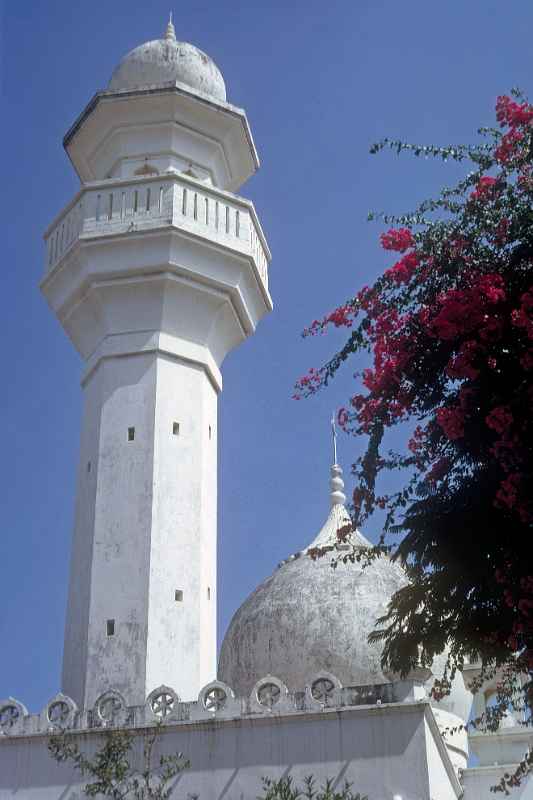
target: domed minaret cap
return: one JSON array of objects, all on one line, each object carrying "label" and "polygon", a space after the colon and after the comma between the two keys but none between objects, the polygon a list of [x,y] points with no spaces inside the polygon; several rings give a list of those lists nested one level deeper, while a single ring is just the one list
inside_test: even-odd
[{"label": "domed minaret cap", "polygon": [[139,89],[171,83],[181,83],[193,90],[220,101],[226,101],[226,89],[222,74],[211,58],[194,45],[184,42],[177,41],[171,13],[162,38],[149,41],[135,48],[124,57],[114,71],[107,88],[112,91],[131,89]]}]

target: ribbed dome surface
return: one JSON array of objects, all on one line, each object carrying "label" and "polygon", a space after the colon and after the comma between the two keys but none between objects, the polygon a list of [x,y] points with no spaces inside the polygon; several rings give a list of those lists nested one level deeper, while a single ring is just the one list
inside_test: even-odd
[{"label": "ribbed dome surface", "polygon": [[[222,646],[219,664],[219,677],[241,695],[248,695],[256,682],[265,675],[272,674],[284,681],[290,690],[302,690],[314,673],[326,670],[337,676],[344,685],[353,685],[388,682],[380,668],[380,644],[370,645],[367,640],[376,620],[385,610],[389,597],[407,581],[401,568],[386,558],[380,558],[364,570],[359,563],[340,564],[333,571],[329,555],[315,560],[303,553],[285,562],[253,592],[233,617]],[[343,505],[333,505],[325,526],[313,542],[313,546],[324,546],[337,529],[351,521]],[[355,543],[364,546],[369,544],[359,533]]]},{"label": "ribbed dome surface", "polygon": [[169,22],[164,38],[149,41],[135,48],[124,57],[114,71],[108,86],[110,90],[130,89],[173,82],[179,82],[219,100],[226,101],[226,90],[222,75],[212,59],[192,44],[176,41],[173,24]]},{"label": "ribbed dome surface", "polygon": [[[313,561],[307,549],[282,563],[244,602],[232,619],[222,645],[219,662],[219,678],[231,686],[238,695],[248,696],[258,680],[270,674],[282,680],[291,691],[303,690],[315,674],[326,671],[336,676],[343,685],[359,685],[388,682],[380,667],[382,643],[368,643],[368,636],[375,627],[376,620],[385,612],[391,596],[408,581],[402,567],[384,556],[364,568],[358,562],[339,565],[332,570],[330,554]],[[332,507],[326,523],[309,547],[335,546],[338,542],[337,531],[351,521],[343,503],[341,468],[335,465],[332,469]],[[457,673],[450,697],[435,706],[456,714],[464,721],[468,718],[472,697],[465,687],[462,676]],[[357,531],[351,535],[351,545],[365,549],[371,544]],[[442,654],[433,664],[434,677],[442,677],[446,656]],[[433,676],[427,684],[429,690],[433,683]]]}]

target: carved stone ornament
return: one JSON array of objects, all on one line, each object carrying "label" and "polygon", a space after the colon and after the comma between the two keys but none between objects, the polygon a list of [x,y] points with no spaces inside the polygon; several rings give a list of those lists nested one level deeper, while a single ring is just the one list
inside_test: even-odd
[{"label": "carved stone ornament", "polygon": [[275,676],[268,674],[259,680],[252,689],[249,702],[251,711],[255,713],[275,712],[280,713],[295,711],[294,698],[289,693],[285,684]]},{"label": "carved stone ornament", "polygon": [[198,700],[191,709],[191,719],[207,719],[215,717],[222,718],[241,717],[242,709],[241,699],[237,700],[231,687],[221,681],[213,680],[202,688],[199,693]]},{"label": "carved stone ornament", "polygon": [[324,705],[329,705],[333,696],[335,689],[335,685],[331,679],[325,677],[319,678],[314,681],[311,686],[311,693],[314,699]]},{"label": "carved stone ornament", "polygon": [[321,671],[313,676],[306,688],[306,693],[310,705],[317,704],[323,708],[337,705],[341,702],[340,695],[342,684],[336,676],[326,671]]},{"label": "carved stone ornament", "polygon": [[128,715],[128,711],[124,699],[120,693],[114,690],[110,690],[101,695],[97,700],[94,707],[96,722],[104,727],[109,726],[118,726],[124,724]]},{"label": "carved stone ornament", "polygon": [[154,716],[160,720],[165,720],[175,713],[180,699],[174,690],[168,686],[162,685],[150,693],[147,699],[146,704]]},{"label": "carved stone ornament", "polygon": [[0,734],[5,735],[12,735],[19,732],[24,717],[28,715],[28,711],[23,704],[13,698],[9,698],[0,702]]},{"label": "carved stone ornament", "polygon": [[336,676],[326,671],[321,671],[312,676],[306,687],[305,692],[308,706],[311,708],[319,706],[323,708],[336,706],[341,703],[341,696],[342,684]]},{"label": "carved stone ornament", "polygon": [[71,698],[59,692],[48,704],[46,708],[46,722],[48,726],[54,729],[64,729],[72,727],[77,710],[77,706]]},{"label": "carved stone ornament", "polygon": [[222,687],[214,686],[205,691],[203,697],[203,703],[206,710],[215,713],[222,710],[226,705],[228,697],[226,692]]},{"label": "carved stone ornament", "polygon": [[270,709],[279,702],[281,693],[279,686],[271,682],[262,683],[257,690],[257,699],[259,704]]}]

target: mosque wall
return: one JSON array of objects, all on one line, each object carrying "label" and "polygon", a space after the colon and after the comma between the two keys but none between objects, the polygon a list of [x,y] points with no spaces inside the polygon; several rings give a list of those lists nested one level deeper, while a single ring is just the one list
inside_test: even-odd
[{"label": "mosque wall", "polygon": [[[191,760],[193,766],[179,777],[173,795],[181,800],[254,800],[261,794],[262,776],[277,778],[290,774],[298,781],[312,773],[319,784],[331,777],[340,786],[346,781],[353,783],[353,791],[368,795],[370,800],[455,800],[462,792],[438,733],[428,704],[424,702],[287,715],[270,714],[260,717],[202,721],[164,725],[155,758],[161,753],[181,752]],[[46,750],[47,736],[39,735],[31,737],[5,737],[0,740],[0,800],[16,796],[33,800],[81,800],[83,782],[69,767],[55,763]],[[93,731],[75,734],[84,752],[93,753],[101,742],[101,732]],[[135,730],[137,755],[142,747],[142,729]]]},{"label": "mosque wall", "polygon": [[[491,792],[491,787],[497,785],[505,773],[512,774],[515,770],[518,764],[508,764],[506,765],[480,766],[467,769],[462,772],[461,780],[465,790],[464,800],[486,800],[490,798],[499,796]],[[533,776],[530,775],[520,786],[511,789],[511,800],[532,800],[533,796]]]},{"label": "mosque wall", "polygon": [[[442,742],[441,738],[436,739],[427,718],[425,722],[426,732],[426,739],[428,774],[428,782],[431,787],[431,793],[428,797],[432,800],[443,800],[449,796],[449,776],[439,750],[438,741]],[[448,750],[448,754],[451,758],[453,764],[453,753]]]}]

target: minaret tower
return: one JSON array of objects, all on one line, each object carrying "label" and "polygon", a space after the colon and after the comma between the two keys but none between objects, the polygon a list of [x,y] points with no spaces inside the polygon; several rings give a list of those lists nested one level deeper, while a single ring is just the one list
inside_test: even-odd
[{"label": "minaret tower", "polygon": [[111,686],[121,691],[128,704],[143,703],[148,693],[163,683],[174,688],[183,700],[195,699],[200,688],[216,676],[217,402],[222,386],[220,366],[227,353],[254,332],[259,320],[272,308],[267,271],[270,254],[252,203],[234,194],[260,166],[245,112],[227,102],[223,77],[209,57],[190,44],[177,41],[171,20],[162,39],[147,42],[129,53],[115,69],[107,90],[97,93],[65,136],[64,145],[81,182],[81,189],[46,231],[46,272],[40,288],[85,363],[82,381],[84,403],[63,668],[62,689],[83,708],[91,708],[96,698]]}]

